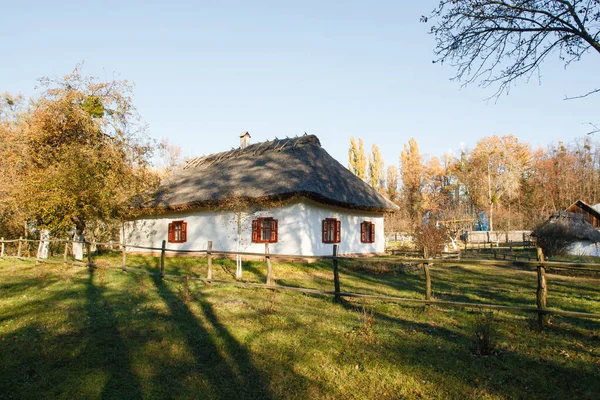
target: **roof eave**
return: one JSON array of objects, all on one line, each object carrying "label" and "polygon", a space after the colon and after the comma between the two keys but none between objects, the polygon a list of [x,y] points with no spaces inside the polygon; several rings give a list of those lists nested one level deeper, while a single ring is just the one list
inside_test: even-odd
[{"label": "roof eave", "polygon": [[162,214],[168,212],[178,212],[199,209],[220,209],[224,210],[250,207],[251,206],[259,206],[263,208],[269,208],[278,206],[285,202],[301,198],[305,198],[319,203],[351,210],[384,213],[391,213],[399,210],[399,207],[392,203],[390,207],[382,207],[359,205],[333,200],[312,192],[295,192],[266,196],[257,198],[253,197],[239,197],[216,200],[212,200],[196,201],[187,203],[168,205],[163,205],[159,204],[138,208],[138,216]]}]

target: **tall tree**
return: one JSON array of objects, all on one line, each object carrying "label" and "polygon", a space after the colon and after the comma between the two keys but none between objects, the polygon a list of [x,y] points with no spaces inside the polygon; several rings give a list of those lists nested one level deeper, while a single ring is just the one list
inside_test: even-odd
[{"label": "tall tree", "polygon": [[398,168],[394,165],[389,165],[387,171],[386,187],[386,191],[388,198],[392,201],[397,201],[398,197],[398,191],[399,175]]},{"label": "tall tree", "polygon": [[424,202],[422,190],[423,186],[423,178],[424,168],[419,150],[417,141],[412,137],[407,145],[406,143],[400,157],[403,200],[404,200],[405,208],[414,227],[419,227],[423,216]]},{"label": "tall tree", "polygon": [[27,142],[23,131],[24,127],[23,119],[26,112],[23,96],[15,96],[5,93],[0,96],[0,218],[0,236],[17,236],[21,234],[27,235],[26,223],[27,218],[22,208],[22,188],[28,171],[27,158]]},{"label": "tall tree", "polygon": [[62,78],[45,78],[40,81],[45,90],[36,101],[25,125],[28,150],[28,174],[23,196],[23,202],[29,216],[38,226],[64,232],[74,226],[80,231],[84,231],[89,221],[106,221],[123,217],[129,213],[132,198],[148,189],[156,181],[147,168],[152,148],[144,133],[145,126],[139,122],[139,117],[131,101],[132,86],[125,81],[102,82],[81,74],[81,64],[73,72]]},{"label": "tall tree", "polygon": [[490,231],[494,231],[494,211],[500,204],[503,198],[514,199],[519,195],[523,176],[526,172],[530,162],[531,155],[529,145],[520,143],[514,135],[499,137],[495,135],[490,137],[485,137],[479,141],[468,157],[467,166],[461,170],[461,177],[469,188],[474,200],[480,204],[485,204],[487,207]]},{"label": "tall tree", "polygon": [[[430,31],[436,37],[435,62],[448,63],[455,67],[457,72],[454,78],[467,84],[479,81],[482,86],[498,84],[497,95],[509,90],[511,83],[522,77],[527,79],[538,72],[541,65],[550,54],[555,54],[567,65],[581,59],[583,55],[591,50],[600,53],[600,0],[483,0],[471,1],[441,0],[437,8],[428,15],[421,18],[423,22],[434,21]],[[600,88],[595,88],[583,96],[597,92]]]},{"label": "tall tree", "polygon": [[367,159],[365,155],[364,146],[363,142],[361,138],[358,139],[358,145],[354,137],[351,137],[350,141],[349,156],[349,170],[361,179],[364,180],[366,179],[367,165]]},{"label": "tall tree", "polygon": [[163,138],[160,143],[158,147],[158,154],[159,158],[158,167],[158,174],[163,177],[167,176],[184,163],[184,158],[182,154],[182,149],[178,146],[171,143],[167,138]]},{"label": "tall tree", "polygon": [[368,164],[368,181],[371,186],[375,189],[379,191],[383,191],[383,186],[384,162],[380,152],[379,148],[376,144],[372,144],[372,150],[369,155]]}]

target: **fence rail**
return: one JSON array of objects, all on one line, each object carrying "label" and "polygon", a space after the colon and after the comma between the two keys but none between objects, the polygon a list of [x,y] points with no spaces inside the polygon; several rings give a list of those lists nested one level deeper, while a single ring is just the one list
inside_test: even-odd
[{"label": "fence rail", "polygon": [[[503,260],[430,258],[426,259],[413,257],[370,257],[362,258],[338,256],[338,245],[333,246],[332,256],[306,256],[275,254],[270,253],[268,243],[265,245],[265,253],[221,251],[212,249],[212,241],[207,242],[207,249],[195,250],[187,250],[167,249],[164,239],[160,248],[111,243],[107,245],[120,246],[122,254],[122,266],[101,266],[93,262],[90,242],[77,242],[61,239],[55,239],[66,243],[62,262],[57,260],[46,260],[42,262],[71,264],[103,269],[119,269],[126,272],[141,273],[174,279],[185,279],[247,287],[295,291],[323,295],[333,295],[338,302],[343,297],[367,298],[387,301],[466,308],[475,308],[536,313],[541,327],[545,324],[546,315],[557,315],[584,318],[600,319],[600,314],[550,309],[546,307],[547,293],[548,289],[545,276],[546,268],[555,269],[600,272],[600,264],[588,263],[566,263],[546,261],[540,248],[538,248],[538,261],[519,261]],[[458,264],[470,265],[525,266],[534,267],[537,272],[536,307],[524,307],[482,303],[459,302],[431,299],[431,278],[430,267],[434,264],[442,265]],[[359,261],[363,263],[373,263],[398,262],[422,265],[426,281],[424,299],[418,299],[360,293],[342,292],[338,268],[338,261]],[[331,260],[334,284],[334,290],[330,291],[300,287],[293,287],[273,284],[271,259],[308,259]],[[264,257],[267,264],[266,284],[260,284],[237,281],[212,279],[212,255],[228,255]],[[194,276],[169,274],[165,273],[165,252],[188,253],[203,253],[207,255],[208,270],[206,278]],[[151,272],[127,266],[127,248],[133,249],[138,248],[160,251],[160,272]],[[20,252],[22,242],[31,241],[26,239],[6,240],[1,238],[2,251],[0,257],[40,261],[37,257],[23,257]],[[85,244],[87,251],[87,262],[68,260],[67,249],[69,243]],[[4,243],[19,243],[19,254],[15,256],[6,256],[4,252]]]}]

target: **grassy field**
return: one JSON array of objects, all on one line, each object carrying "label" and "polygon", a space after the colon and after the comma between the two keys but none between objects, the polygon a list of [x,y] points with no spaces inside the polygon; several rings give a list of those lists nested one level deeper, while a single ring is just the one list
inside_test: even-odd
[{"label": "grassy field", "polygon": [[[250,289],[191,281],[188,288],[182,281],[121,272],[0,259],[0,398],[17,399],[39,398],[88,399],[184,398],[205,399],[383,399],[387,398],[490,399],[517,398],[600,399],[600,321],[553,317],[547,330],[537,331],[534,315],[494,312],[490,317],[476,309],[458,310],[449,308],[412,306],[375,301],[351,300],[336,305],[331,298],[291,292]],[[432,268],[433,295],[438,299],[532,306],[535,302],[536,275],[524,269],[458,265]],[[341,264],[341,287],[345,291],[423,298],[424,280],[420,271],[404,273],[393,263],[364,264],[357,261]],[[600,278],[567,277],[548,274],[548,306],[559,309],[600,313]],[[332,290],[331,263],[308,264],[273,263],[277,284]],[[206,276],[206,261],[201,259],[167,259],[166,272]],[[261,262],[244,263],[244,281],[265,282],[266,266]],[[236,264],[230,260],[216,260],[214,278],[233,280]],[[491,329],[494,346],[490,355],[481,355],[476,341],[481,329]],[[130,256],[127,263],[152,271],[158,271],[157,258]],[[120,265],[119,253],[96,258],[97,264]]]}]

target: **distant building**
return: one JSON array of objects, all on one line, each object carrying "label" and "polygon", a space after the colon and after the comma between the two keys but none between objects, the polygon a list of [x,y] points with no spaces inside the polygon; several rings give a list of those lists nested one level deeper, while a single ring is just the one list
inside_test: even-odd
[{"label": "distant building", "polygon": [[586,221],[590,223],[594,228],[600,228],[600,204],[598,204],[591,206],[581,200],[577,200],[577,201],[568,207],[565,211],[579,214],[583,214]]},{"label": "distant building", "polygon": [[561,243],[568,244],[566,250],[568,254],[582,256],[589,256],[600,257],[600,232],[591,225],[586,219],[586,215],[579,213],[567,212],[563,211],[552,214],[549,219],[535,228],[531,235],[544,247],[543,242],[552,244]]}]

